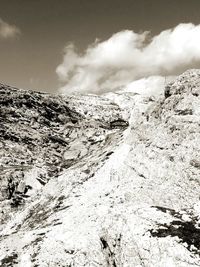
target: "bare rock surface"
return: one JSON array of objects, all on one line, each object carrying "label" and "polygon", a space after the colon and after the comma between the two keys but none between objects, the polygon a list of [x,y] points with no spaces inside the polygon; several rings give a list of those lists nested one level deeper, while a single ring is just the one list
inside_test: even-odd
[{"label": "bare rock surface", "polygon": [[200,70],[191,70],[184,73],[166,87],[164,95],[158,99],[122,92],[108,94],[101,97],[92,95],[82,96],[56,96],[21,90],[1,85],[0,90],[1,111],[0,116],[1,156],[0,160],[1,176],[0,206],[1,210],[0,241],[0,266],[25,266],[30,267],[45,266],[92,266],[133,267],[137,266],[158,267],[168,266],[173,267],[200,266],[200,152]]}]

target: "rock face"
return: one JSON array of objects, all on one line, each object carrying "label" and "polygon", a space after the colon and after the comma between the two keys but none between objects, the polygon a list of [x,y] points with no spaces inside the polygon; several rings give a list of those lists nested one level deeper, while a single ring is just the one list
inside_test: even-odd
[{"label": "rock face", "polygon": [[200,204],[199,200],[200,190],[200,70],[190,70],[177,78],[174,82],[167,85],[164,96],[157,100],[129,93],[114,93],[99,97],[93,95],[64,97],[20,90],[3,85],[0,88],[1,110],[0,114],[1,156],[0,162],[1,174],[0,182],[1,186],[0,266],[52,266],[98,266],[127,267],[142,266],[155,267],[200,266]]}]

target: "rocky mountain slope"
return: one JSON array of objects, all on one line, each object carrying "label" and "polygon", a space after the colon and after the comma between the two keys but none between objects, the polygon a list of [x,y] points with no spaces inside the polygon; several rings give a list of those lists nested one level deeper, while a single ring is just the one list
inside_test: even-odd
[{"label": "rocky mountain slope", "polygon": [[191,70],[184,73],[166,87],[164,95],[156,100],[152,97],[143,97],[137,94],[121,92],[108,94],[101,97],[92,95],[84,96],[56,96],[17,89],[3,85],[0,86],[0,134],[1,138],[0,179],[1,188],[0,193],[1,220],[0,231],[0,266],[25,266],[29,267],[46,266],[110,266],[114,267],[165,266],[173,267],[200,266],[200,179],[200,70]]}]

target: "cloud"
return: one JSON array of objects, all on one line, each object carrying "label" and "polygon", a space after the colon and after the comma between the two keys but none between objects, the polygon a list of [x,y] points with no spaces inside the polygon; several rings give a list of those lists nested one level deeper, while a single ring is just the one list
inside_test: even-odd
[{"label": "cloud", "polygon": [[175,76],[150,76],[145,78],[144,78],[133,81],[125,86],[123,89],[123,91],[128,92],[132,92],[147,96],[156,95],[154,96],[161,94],[159,93],[163,92],[166,85],[168,83],[174,80],[175,78]]},{"label": "cloud", "polygon": [[69,44],[65,49],[63,62],[57,67],[56,71],[63,85],[60,90],[64,93],[80,92],[101,93],[109,91],[119,90],[119,88],[128,88],[135,80],[151,76],[163,76],[174,75],[191,67],[200,62],[200,25],[195,26],[192,22],[185,24],[180,24],[175,28],[166,30],[155,36],[151,37],[149,32],[137,33],[133,31],[127,30],[122,31],[115,34],[105,41],[96,41],[85,50],[84,54],[79,54],[73,44]]},{"label": "cloud", "polygon": [[17,36],[21,33],[20,29],[14,25],[11,25],[6,22],[0,18],[0,38],[3,39],[8,39],[13,38]]}]

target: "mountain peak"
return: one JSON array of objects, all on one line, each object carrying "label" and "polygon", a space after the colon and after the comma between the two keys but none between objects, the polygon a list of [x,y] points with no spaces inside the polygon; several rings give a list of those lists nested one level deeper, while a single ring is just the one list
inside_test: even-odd
[{"label": "mountain peak", "polygon": [[172,82],[167,85],[165,89],[165,96],[168,97],[172,95],[182,94],[186,93],[187,94],[199,95],[200,93],[200,70],[198,69],[192,69],[188,70],[181,75],[176,78],[175,81]]}]

